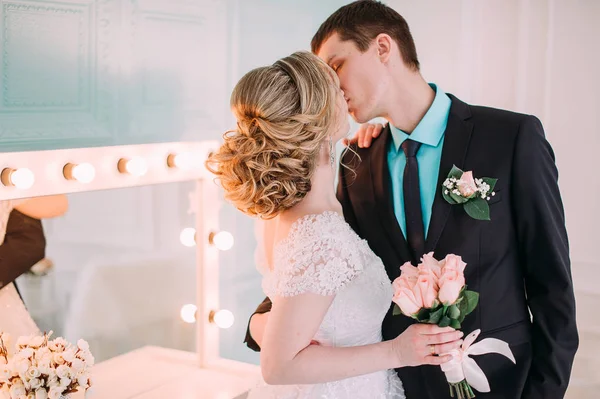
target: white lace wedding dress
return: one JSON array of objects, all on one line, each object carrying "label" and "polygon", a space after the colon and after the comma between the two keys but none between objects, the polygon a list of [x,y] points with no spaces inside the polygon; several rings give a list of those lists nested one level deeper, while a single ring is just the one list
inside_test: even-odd
[{"label": "white lace wedding dress", "polygon": [[[13,284],[11,283],[0,289],[0,332],[7,332],[15,339],[19,336],[23,335],[40,334],[39,329],[27,310]],[[10,213],[18,201],[5,200],[0,202],[0,246],[4,241],[7,223]],[[1,267],[9,267],[12,265],[1,265]]]},{"label": "white lace wedding dress", "polygon": [[[289,235],[273,248],[273,271],[263,269],[263,289],[270,298],[278,296],[292,296],[310,292],[325,295],[336,295],[314,339],[322,345],[337,347],[360,346],[382,341],[381,324],[390,306],[393,290],[381,260],[371,250],[366,241],[361,239],[337,212],[330,211],[317,215],[309,215],[299,219],[292,225]],[[375,373],[322,384],[308,385],[268,385],[264,383],[250,391],[248,399],[405,399],[401,381],[393,370],[384,370]]]}]

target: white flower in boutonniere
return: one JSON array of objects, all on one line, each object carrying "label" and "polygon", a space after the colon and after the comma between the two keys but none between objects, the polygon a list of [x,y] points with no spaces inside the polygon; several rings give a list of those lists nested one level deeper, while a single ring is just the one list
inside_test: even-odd
[{"label": "white flower in boutonniere", "polygon": [[472,171],[464,172],[454,165],[443,184],[442,195],[447,202],[453,205],[462,204],[465,211],[470,217],[479,220],[490,220],[490,214],[488,202],[495,195],[494,188],[498,179],[485,177],[479,178],[474,178]]}]

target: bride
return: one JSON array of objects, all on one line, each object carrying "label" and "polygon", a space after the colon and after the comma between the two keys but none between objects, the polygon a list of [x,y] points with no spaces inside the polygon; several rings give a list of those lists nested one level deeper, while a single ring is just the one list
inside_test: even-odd
[{"label": "bride", "polygon": [[393,291],[382,262],[345,221],[334,191],[335,163],[334,144],[348,133],[347,106],[336,75],[322,60],[308,52],[297,52],[269,66],[252,70],[237,83],[231,98],[231,105],[238,122],[237,129],[224,134],[224,145],[207,160],[207,166],[217,177],[225,191],[226,198],[244,213],[269,220],[270,233],[266,242],[263,288],[273,305],[262,339],[261,368],[265,383],[250,392],[249,398],[330,398],[375,399],[404,398],[402,384],[393,369],[427,364],[438,365],[450,360],[449,356],[434,356],[432,348],[438,353],[446,353],[457,347],[462,333],[429,325],[413,325],[393,340],[382,342],[381,322],[390,307]]},{"label": "bride", "polygon": [[[14,241],[30,238],[17,235],[8,242],[7,233],[7,226],[13,210],[17,210],[27,217],[38,219],[55,217],[64,213],[67,208],[67,198],[63,195],[58,195],[19,200],[8,200],[0,201],[0,246],[12,245],[4,250],[11,250],[13,245],[17,248],[21,247]],[[10,281],[0,281],[0,332],[8,333],[15,338],[22,335],[40,334],[39,329],[31,317],[12,281],[17,273],[13,270],[5,270],[2,275],[11,276]],[[24,260],[26,254],[10,254],[15,256],[4,257],[0,258],[0,268],[13,268],[18,266],[6,263],[12,260],[16,259]],[[25,266],[33,266],[34,262]]]}]

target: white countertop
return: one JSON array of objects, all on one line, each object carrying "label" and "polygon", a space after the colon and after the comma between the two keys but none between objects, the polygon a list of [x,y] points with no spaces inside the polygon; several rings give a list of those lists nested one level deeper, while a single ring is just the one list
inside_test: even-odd
[{"label": "white countertop", "polygon": [[222,359],[215,365],[208,368],[198,368],[197,354],[158,347],[147,346],[102,362],[94,366],[92,377],[93,388],[88,395],[89,399],[233,399],[245,393],[260,380],[260,368],[255,365]]}]

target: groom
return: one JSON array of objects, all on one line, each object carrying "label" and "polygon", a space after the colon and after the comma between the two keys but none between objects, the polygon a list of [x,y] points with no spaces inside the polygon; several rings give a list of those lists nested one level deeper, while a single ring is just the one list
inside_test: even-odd
[{"label": "groom", "polygon": [[[578,342],[568,243],[553,151],[545,138],[541,122],[533,116],[469,105],[422,78],[414,42],[406,22],[396,11],[376,1],[360,0],[340,8],[322,24],[312,41],[312,50],[337,72],[352,116],[359,124],[383,116],[389,123],[370,148],[354,148],[360,156],[359,163],[350,151],[341,160],[352,169],[341,168],[337,194],[347,221],[383,261],[391,281],[400,275],[399,266],[408,260],[416,264],[422,255],[432,250],[438,260],[450,253],[459,254],[468,265],[465,271],[468,288],[480,293],[479,305],[464,321],[462,329],[466,334],[481,328],[480,339],[491,337],[501,339],[509,344],[516,359],[516,365],[500,355],[490,354],[474,358],[490,382],[491,393],[477,394],[477,398],[536,399],[564,398]],[[442,198],[443,183],[454,165],[479,177],[498,178],[493,198],[488,201],[491,221],[482,221],[471,218],[460,205],[451,205]],[[449,398],[448,384],[438,365],[397,369],[408,398],[438,399]],[[268,297],[252,316],[246,340],[249,347],[259,351],[255,338],[259,341],[270,304]],[[382,327],[384,339],[393,339],[412,323],[412,318],[392,315],[391,307]]]}]

